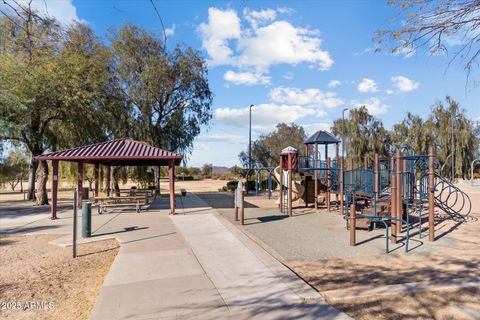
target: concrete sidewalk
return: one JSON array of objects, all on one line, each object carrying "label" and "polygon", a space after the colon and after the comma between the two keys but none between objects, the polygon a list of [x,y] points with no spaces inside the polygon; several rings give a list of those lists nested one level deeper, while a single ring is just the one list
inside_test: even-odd
[{"label": "concrete sidewalk", "polygon": [[[121,243],[121,247],[102,286],[91,314],[91,319],[287,319],[350,319],[324,302],[320,295],[284,266],[267,253],[198,197],[189,193],[187,197],[177,198],[177,216],[169,216],[168,199],[159,197],[151,205],[149,211],[140,213],[127,212],[93,215],[92,220],[93,237],[79,241],[80,243],[110,238],[115,238]],[[70,210],[59,212],[60,220],[41,219],[13,230],[2,230],[10,234],[41,233],[65,233],[65,236],[53,241],[60,245],[71,246],[72,215]]]}]

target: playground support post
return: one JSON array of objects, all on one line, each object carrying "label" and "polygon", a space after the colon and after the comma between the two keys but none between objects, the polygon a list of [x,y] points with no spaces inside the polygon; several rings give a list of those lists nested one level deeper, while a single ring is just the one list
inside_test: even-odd
[{"label": "playground support post", "polygon": [[380,198],[379,185],[379,159],[378,154],[375,154],[374,159],[374,184],[375,182],[374,191],[377,198],[378,199]]},{"label": "playground support post", "polygon": [[368,155],[365,155],[364,158],[364,169],[368,169],[368,161],[369,163]]},{"label": "playground support post", "polygon": [[[396,197],[397,199],[396,184],[396,177],[395,173],[392,173],[391,178],[391,206],[390,210],[391,210],[390,214],[394,219],[396,216],[396,208],[397,204]],[[393,219],[392,218],[390,223],[391,229],[391,243],[396,244],[397,242],[397,221]]]},{"label": "playground support post", "polygon": [[356,218],[355,205],[353,202],[350,206],[350,227],[349,225],[350,231],[350,246],[355,246],[356,244]]},{"label": "playground support post", "polygon": [[[339,145],[340,144],[336,143],[336,157],[335,170],[336,172],[339,168]],[[339,197],[338,190],[335,194],[336,204],[336,208],[339,209]],[[338,180],[337,183],[339,183]]]},{"label": "playground support post", "polygon": [[318,143],[315,143],[314,158],[314,206],[317,211],[318,207],[317,198],[318,190],[318,171],[317,169],[319,165],[318,164]]},{"label": "playground support post", "polygon": [[401,151],[397,148],[396,157],[396,211],[396,218],[398,218],[397,225],[397,234],[400,234],[401,232],[402,225],[401,221],[403,213],[402,188],[402,166]]},{"label": "playground support post", "polygon": [[340,159],[340,171],[339,175],[340,181],[340,205],[341,211],[343,214],[344,210],[344,159],[343,155]]},{"label": "playground support post", "polygon": [[284,199],[284,189],[283,182],[284,178],[283,177],[283,157],[280,157],[280,178],[279,185],[280,193],[279,195],[280,199],[279,203],[280,207],[280,213],[284,214],[284,204],[285,206]]},{"label": "playground support post", "polygon": [[429,198],[429,241],[435,241],[434,228],[434,203],[435,181],[435,173],[434,169],[435,155],[435,151],[432,145],[431,147],[430,145],[429,150],[428,174],[429,178],[428,182]]},{"label": "playground support post", "polygon": [[288,197],[287,196],[288,204],[288,214],[291,218],[292,214],[292,176],[293,172],[292,163],[291,154],[288,154]]},{"label": "playground support post", "polygon": [[327,184],[326,201],[327,207],[327,211],[330,211],[331,204],[330,203],[330,199],[331,195],[330,191],[331,187],[331,174],[330,169],[329,171],[331,165],[330,158],[327,158],[326,161],[326,172]]}]

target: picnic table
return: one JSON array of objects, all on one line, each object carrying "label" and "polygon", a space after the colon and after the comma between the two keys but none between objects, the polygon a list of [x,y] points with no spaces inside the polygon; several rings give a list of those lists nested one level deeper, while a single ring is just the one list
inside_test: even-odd
[{"label": "picnic table", "polygon": [[149,199],[148,195],[140,195],[136,196],[118,196],[98,197],[94,197],[94,199],[98,204],[98,214],[107,213],[107,208],[130,207],[135,207],[136,212],[140,212],[143,205],[147,205],[149,203]]}]

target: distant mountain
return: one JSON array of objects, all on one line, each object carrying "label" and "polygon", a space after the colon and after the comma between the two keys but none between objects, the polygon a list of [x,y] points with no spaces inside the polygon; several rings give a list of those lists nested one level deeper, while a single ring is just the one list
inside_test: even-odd
[{"label": "distant mountain", "polygon": [[229,171],[229,168],[228,167],[220,166],[212,166],[212,173],[224,173]]}]

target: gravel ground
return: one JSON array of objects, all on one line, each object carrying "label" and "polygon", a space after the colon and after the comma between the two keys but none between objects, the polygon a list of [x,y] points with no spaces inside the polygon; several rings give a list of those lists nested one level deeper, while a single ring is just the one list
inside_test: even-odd
[{"label": "gravel ground", "polygon": [[[436,220],[436,231],[437,241],[429,242],[425,233],[421,240],[416,234],[410,243],[411,251],[406,255],[403,245],[391,246],[392,252],[386,256],[384,252],[385,246],[384,229],[369,232],[357,231],[357,247],[349,247],[349,234],[345,228],[345,223],[341,216],[335,211],[330,212],[309,210],[296,210],[297,214],[290,218],[279,214],[278,209],[273,205],[274,201],[259,197],[246,197],[245,226],[240,227],[264,243],[266,248],[282,258],[290,268],[320,292],[335,289],[347,289],[355,286],[376,284],[385,285],[415,282],[420,281],[480,277],[480,241],[477,236],[480,232],[479,208],[475,205],[471,219],[466,223],[457,223],[452,220]],[[479,319],[480,306],[478,302],[479,288],[466,289],[372,298],[354,303],[336,303],[333,305],[356,319]],[[233,200],[231,194],[210,193],[198,195],[233,223],[239,225],[233,219]]]},{"label": "gravel ground", "polygon": [[60,235],[28,235],[30,236],[0,237],[0,319],[88,319],[89,315],[104,279],[119,249],[119,243],[114,240],[101,241],[80,245],[78,249],[78,258],[72,259],[72,249],[47,243]]}]

